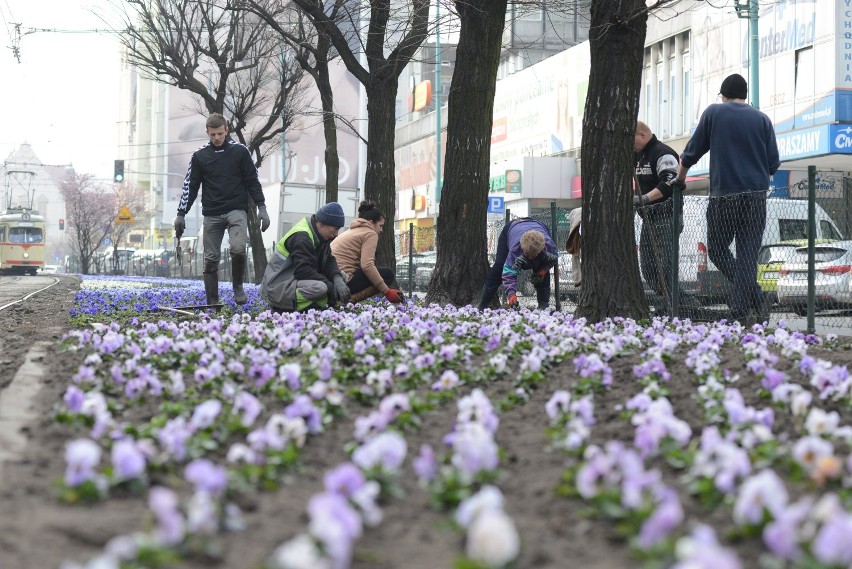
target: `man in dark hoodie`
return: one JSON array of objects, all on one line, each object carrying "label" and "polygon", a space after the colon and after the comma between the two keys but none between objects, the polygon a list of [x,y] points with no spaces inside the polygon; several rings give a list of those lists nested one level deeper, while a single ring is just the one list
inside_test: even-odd
[{"label": "man in dark hoodie", "polygon": [[512,221],[504,227],[498,239],[495,261],[487,276],[478,309],[483,310],[490,305],[501,283],[503,284],[507,295],[507,303],[510,308],[518,308],[517,289],[517,278],[521,271],[530,269],[533,273],[529,280],[534,284],[539,309],[548,309],[551,291],[550,286],[550,269],[556,265],[558,258],[557,249],[546,226],[537,220],[529,218],[520,218]]},{"label": "man in dark hoodie", "polygon": [[[754,317],[761,322],[767,320],[769,315],[768,295],[764,295],[756,280],[758,251],[762,243],[766,220],[766,201],[770,178],[781,165],[773,125],[768,116],[746,103],[748,84],[740,74],[732,74],[723,81],[720,90],[722,103],[710,105],[703,113],[693,134],[682,154],[677,180],[684,181],[688,171],[705,153],[710,152],[709,172],[710,194],[707,212],[708,257],[732,284],[729,303],[732,318],[744,323]],[[732,253],[729,246],[736,240],[736,258]]]},{"label": "man in dark hoodie", "polygon": [[258,216],[263,232],[270,226],[270,220],[265,205],[265,200],[255,164],[247,147],[228,139],[227,121],[221,114],[213,113],[206,119],[206,131],[211,141],[193,153],[183,186],[183,191],[174,225],[178,240],[185,230],[185,217],[202,187],[203,242],[204,250],[204,281],[207,303],[213,305],[219,302],[218,273],[221,246],[225,230],[229,231],[234,301],[238,304],[244,304],[248,301],[243,286],[246,263],[248,197],[250,194],[258,208]]},{"label": "man in dark hoodie", "polygon": [[312,308],[322,308],[348,302],[350,298],[350,291],[329,246],[345,223],[344,211],[339,203],[331,202],[323,206],[309,218],[304,218],[295,224],[278,242],[269,261],[262,281],[260,293],[275,312],[303,311]]}]

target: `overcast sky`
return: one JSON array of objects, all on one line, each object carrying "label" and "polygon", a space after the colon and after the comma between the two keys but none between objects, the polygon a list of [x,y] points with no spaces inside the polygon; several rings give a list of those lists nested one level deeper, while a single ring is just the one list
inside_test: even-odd
[{"label": "overcast sky", "polygon": [[[115,9],[105,0],[0,0],[4,49],[0,55],[0,108],[3,118],[0,134],[0,156],[5,160],[14,149],[24,142],[29,142],[44,164],[72,164],[78,173],[111,179],[117,144],[119,61],[118,43],[111,34],[91,30],[105,30],[106,26],[96,15]],[[19,64],[10,48],[13,44],[14,23],[22,23]],[[39,31],[27,34],[33,27]]]}]

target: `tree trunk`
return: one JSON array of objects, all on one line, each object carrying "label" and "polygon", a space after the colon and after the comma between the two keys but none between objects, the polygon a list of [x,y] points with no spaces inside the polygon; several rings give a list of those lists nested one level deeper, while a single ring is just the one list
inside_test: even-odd
[{"label": "tree trunk", "polygon": [[639,105],[647,15],[643,0],[620,1],[596,0],[592,3],[590,35],[591,68],[588,93],[584,113],[581,151],[583,206],[582,222],[583,232],[582,252],[583,280],[576,315],[595,323],[608,317],[621,316],[635,318],[648,317],[648,309],[641,283],[634,231],[634,213],[632,207],[632,191],[634,164],[633,143]]},{"label": "tree trunk", "polygon": [[[395,209],[395,163],[394,159],[395,115],[395,99],[397,92],[397,79],[395,75],[385,79],[373,78],[367,89],[368,103],[367,108],[369,120],[368,130],[367,161],[365,177],[365,199],[374,203],[379,210],[386,216],[388,221],[393,221]],[[385,231],[380,235],[376,258],[377,265],[395,269],[395,258],[394,231]],[[349,204],[343,204],[346,211]]]},{"label": "tree trunk", "polygon": [[254,268],[254,284],[260,284],[267,265],[267,258],[257,213],[257,207],[251,196],[248,196],[248,203],[247,220],[249,241],[252,249],[252,256]]},{"label": "tree trunk", "polygon": [[445,170],[437,226],[437,262],[428,289],[428,302],[451,303],[460,307],[478,301],[488,269],[486,244],[487,203],[493,107],[504,26],[507,0],[468,0],[456,2],[460,23],[460,34],[456,54],[456,63],[448,100],[448,119]]},{"label": "tree trunk", "polygon": [[322,108],[323,126],[325,141],[325,151],[324,155],[326,186],[326,203],[338,201],[339,167],[339,161],[337,135],[334,110],[334,96],[330,82],[328,60],[330,41],[325,35],[319,34],[315,57],[316,61],[316,69],[315,82],[320,95]]}]

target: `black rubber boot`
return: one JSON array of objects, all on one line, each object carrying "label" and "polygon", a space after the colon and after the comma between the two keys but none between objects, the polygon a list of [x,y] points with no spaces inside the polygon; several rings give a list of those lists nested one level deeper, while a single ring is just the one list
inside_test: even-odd
[{"label": "black rubber boot", "polygon": [[218,276],[218,262],[214,263],[206,263],[203,276],[204,280],[205,289],[207,304],[212,305],[219,303]]},{"label": "black rubber boot", "polygon": [[[483,310],[493,305],[499,286],[492,289],[489,289],[487,286],[483,288],[481,299],[478,306],[478,310]],[[496,306],[499,307],[499,301]]]},{"label": "black rubber boot", "polygon": [[241,305],[247,303],[247,297],[244,291],[243,285],[246,265],[246,255],[232,254],[231,256],[232,278],[235,303]]}]

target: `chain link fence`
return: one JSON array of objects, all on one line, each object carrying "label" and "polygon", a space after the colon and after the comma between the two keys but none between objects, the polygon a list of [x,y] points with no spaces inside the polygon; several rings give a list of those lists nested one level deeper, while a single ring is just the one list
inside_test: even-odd
[{"label": "chain link fence", "polygon": [[[176,255],[176,250],[161,249],[157,250],[140,250],[124,249],[100,251],[93,255],[90,265],[90,274],[101,274],[192,279],[202,279],[204,267],[203,251],[201,247],[195,247],[194,243],[182,243],[181,256]],[[230,249],[225,249],[220,253],[219,268],[219,281],[230,281],[231,275]],[[254,261],[250,246],[247,252],[246,273],[246,282],[252,282],[254,271]],[[69,272],[77,272],[81,270],[79,261],[73,257],[69,261]],[[264,251],[268,259],[272,252],[271,248]]]},{"label": "chain link fence", "polygon": [[[818,198],[814,190],[809,200],[807,182],[788,187],[775,187],[772,193],[760,192],[710,200],[707,195],[681,195],[663,204],[638,207],[634,218],[635,242],[644,291],[652,314],[686,317],[702,321],[739,319],[746,323],[767,318],[773,325],[784,319],[792,329],[852,335],[852,240],[845,240],[852,228],[852,182],[842,177],[833,192],[823,191]],[[436,262],[436,227],[409,226],[409,231],[396,235],[397,277],[399,286],[408,293],[425,293]],[[556,208],[529,216],[542,222],[548,228],[559,250],[558,270],[552,271],[551,307],[572,311],[580,293],[572,281],[572,264],[575,258],[564,250],[570,229],[567,210]],[[507,222],[518,218],[509,212],[503,220],[488,222],[486,235],[489,260],[493,263],[498,237]],[[521,302],[533,308],[537,302],[528,271],[519,276],[518,287]],[[809,253],[808,234],[813,233],[813,252]]]}]

